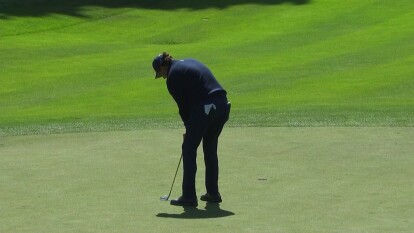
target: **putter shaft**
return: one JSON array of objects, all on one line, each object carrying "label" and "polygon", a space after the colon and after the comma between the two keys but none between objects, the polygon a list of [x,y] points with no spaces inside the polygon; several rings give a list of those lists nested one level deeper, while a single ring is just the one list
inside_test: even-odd
[{"label": "putter shaft", "polygon": [[178,170],[180,166],[182,158],[183,157],[182,154],[181,154],[179,162],[174,176],[170,190],[168,195],[165,195],[160,198],[160,200],[165,200],[166,202],[169,198],[171,194],[173,188],[177,173],[178,173]]}]

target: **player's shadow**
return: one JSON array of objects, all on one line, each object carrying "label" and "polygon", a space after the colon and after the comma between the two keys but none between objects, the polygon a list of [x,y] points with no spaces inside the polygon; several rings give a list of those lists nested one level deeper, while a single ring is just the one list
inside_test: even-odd
[{"label": "player's shadow", "polygon": [[211,203],[207,203],[204,210],[196,208],[197,207],[184,207],[184,211],[180,214],[178,214],[160,213],[156,215],[157,217],[168,218],[189,219],[198,219],[217,218],[226,217],[230,216],[235,215],[233,212],[221,209],[219,204]]}]

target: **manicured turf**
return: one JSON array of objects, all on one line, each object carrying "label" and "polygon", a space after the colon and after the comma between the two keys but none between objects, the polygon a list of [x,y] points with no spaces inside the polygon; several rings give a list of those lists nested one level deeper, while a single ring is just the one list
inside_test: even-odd
[{"label": "manicured turf", "polygon": [[105,127],[111,129],[178,126],[179,121],[175,104],[167,92],[163,80],[153,80],[152,59],[159,52],[168,51],[177,58],[194,57],[200,59],[210,67],[227,90],[233,105],[233,126],[414,126],[414,69],[412,65],[414,61],[414,3],[410,0],[392,2],[369,0],[355,0],[336,2],[325,0],[297,1],[219,1],[167,1],[156,3],[149,1],[120,1],[112,4],[102,0],[79,1],[24,1],[0,0],[1,31],[0,36],[0,134],[22,134],[44,132],[70,132],[88,129],[95,131]]},{"label": "manicured turf", "polygon": [[[340,1],[318,0],[227,0],[219,1],[159,0],[0,0],[0,232],[266,232],[301,233],[342,232],[346,233],[411,232],[414,227],[413,209],[414,145],[414,5],[413,1],[354,0]],[[180,153],[180,141],[183,131],[176,105],[167,92],[164,81],[154,80],[151,62],[154,56],[165,50],[177,58],[194,57],[206,63],[227,90],[232,104],[231,118],[223,133],[220,150],[221,190],[224,201],[220,208],[200,203],[198,209],[186,211],[159,201],[159,197],[168,193]],[[200,155],[197,187],[199,196],[203,193],[203,163]],[[179,196],[181,178],[180,172],[172,196]]]},{"label": "manicured turf", "polygon": [[[414,174],[413,140],[414,132],[411,128],[338,128],[225,128],[220,147],[220,163],[221,171],[220,184],[223,201],[219,210],[214,205],[205,210],[205,202],[199,202],[198,209],[184,212],[182,208],[159,201],[159,197],[168,193],[180,153],[179,149],[181,130],[146,130],[118,132],[5,137],[0,144],[1,161],[0,166],[0,232],[193,232],[279,232],[300,233],[341,232],[345,233],[412,232],[414,225],[413,211],[414,207],[412,178]],[[198,156],[197,195],[204,193],[204,169],[202,156]],[[180,195],[181,169],[171,197]]]}]

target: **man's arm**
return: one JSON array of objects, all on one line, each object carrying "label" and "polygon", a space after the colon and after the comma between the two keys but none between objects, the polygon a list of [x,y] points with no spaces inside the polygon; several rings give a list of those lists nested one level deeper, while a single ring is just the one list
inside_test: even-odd
[{"label": "man's arm", "polygon": [[168,89],[171,95],[174,99],[179,109],[179,113],[181,118],[185,125],[188,120],[190,111],[189,106],[189,101],[187,95],[186,97],[185,88],[185,84],[183,83],[183,79],[179,77],[169,77],[168,84]]}]

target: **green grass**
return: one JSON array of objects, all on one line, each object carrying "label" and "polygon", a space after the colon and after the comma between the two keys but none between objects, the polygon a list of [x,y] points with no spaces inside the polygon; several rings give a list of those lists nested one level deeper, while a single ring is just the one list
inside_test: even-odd
[{"label": "green grass", "polygon": [[153,71],[150,64],[154,55],[162,51],[168,51],[177,58],[194,57],[206,63],[229,92],[229,97],[233,104],[233,118],[230,124],[236,126],[414,126],[414,100],[414,69],[412,65],[414,58],[414,23],[413,2],[408,0],[391,3],[375,0],[338,2],[320,0],[306,1],[280,1],[273,4],[267,1],[237,3],[230,1],[189,3],[182,1],[165,5],[156,3],[123,1],[111,4],[105,1],[71,2],[40,1],[36,4],[20,3],[2,0],[0,45],[0,130],[1,134],[34,133],[48,127],[51,132],[70,132],[88,128],[96,131],[101,128],[122,129],[123,122],[130,122],[128,127],[137,128],[156,127],[160,124],[167,127],[180,125],[176,107],[162,80],[153,80]]},{"label": "green grass", "polygon": [[[414,1],[353,0],[345,1],[311,0],[172,1],[128,0],[111,1],[101,0],[0,0],[0,232],[205,232],[372,233],[387,232],[410,233],[414,228],[413,201],[414,101]],[[194,57],[206,63],[227,90],[232,104],[231,118],[221,137],[220,152],[220,186],[224,201],[219,209],[200,202],[198,209],[187,211],[159,201],[159,197],[168,192],[180,153],[180,141],[183,131],[176,105],[166,90],[164,81],[154,80],[151,62],[154,56],[165,50],[177,58]],[[197,183],[198,195],[203,193],[204,165],[199,155]],[[173,193],[174,198],[180,194],[180,172]]]},{"label": "green grass", "polygon": [[[199,202],[198,209],[184,212],[182,208],[159,201],[159,197],[168,193],[180,153],[179,147],[182,130],[143,130],[118,132],[42,135],[5,137],[0,143],[1,162],[0,167],[0,232],[172,232],[264,232],[315,233],[328,232],[347,233],[412,232],[414,221],[412,211],[414,207],[412,178],[414,174],[413,140],[414,134],[412,128],[341,128],[290,127],[286,128],[227,128],[223,132],[220,148],[220,187],[223,198],[220,210],[205,210],[205,202]],[[197,191],[200,196],[204,191],[204,167],[201,155],[198,159]],[[180,195],[181,169],[172,192],[173,199]]]}]

